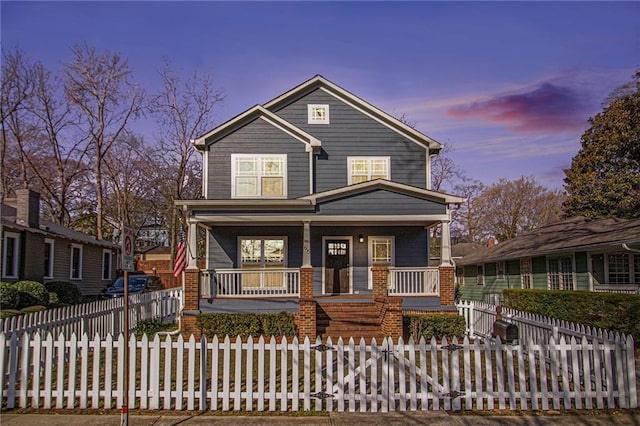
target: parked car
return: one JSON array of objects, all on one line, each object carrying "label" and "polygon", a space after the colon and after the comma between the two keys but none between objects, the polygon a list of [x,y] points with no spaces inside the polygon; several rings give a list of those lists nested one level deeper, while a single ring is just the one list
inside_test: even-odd
[{"label": "parked car", "polygon": [[[151,277],[143,273],[138,272],[128,273],[129,289],[129,294],[136,294],[149,291],[154,291],[159,289],[159,283],[156,277]],[[111,284],[101,292],[101,298],[106,299],[124,296],[124,276],[120,276]]]}]

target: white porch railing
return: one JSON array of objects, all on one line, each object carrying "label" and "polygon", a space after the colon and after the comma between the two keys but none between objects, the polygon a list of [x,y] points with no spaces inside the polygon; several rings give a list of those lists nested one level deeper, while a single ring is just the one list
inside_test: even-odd
[{"label": "white porch railing", "polygon": [[610,284],[606,285],[593,285],[593,291],[596,292],[621,293],[636,294],[640,294],[640,286],[633,284],[618,284],[616,285]]},{"label": "white porch railing", "polygon": [[389,267],[389,287],[388,291],[389,295],[398,296],[439,296],[439,269],[436,267],[426,267],[422,268],[416,267]]},{"label": "white porch railing", "polygon": [[246,297],[287,297],[299,297],[299,269],[293,268],[277,269],[244,270],[236,269],[218,269],[214,271],[201,271],[201,293],[203,298]]}]

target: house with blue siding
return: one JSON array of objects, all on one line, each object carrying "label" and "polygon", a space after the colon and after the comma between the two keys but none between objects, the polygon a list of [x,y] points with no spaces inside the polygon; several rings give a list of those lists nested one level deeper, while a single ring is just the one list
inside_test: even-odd
[{"label": "house with blue siding", "polygon": [[[266,103],[251,108],[194,140],[194,145],[202,153],[203,171],[202,199],[176,201],[188,218],[189,265],[185,274],[185,316],[209,312],[272,312],[287,311],[297,314],[304,329],[303,316],[313,323],[310,332],[300,334],[325,336],[348,332],[347,327],[354,317],[370,325],[371,336],[384,334],[385,322],[396,321],[385,317],[393,305],[404,311],[432,311],[453,310],[453,268],[451,264],[449,232],[450,208],[462,202],[463,198],[431,190],[430,159],[442,149],[441,144],[319,75]],[[429,231],[438,226],[442,233],[440,265],[430,266]],[[206,229],[206,268],[197,270],[195,254],[197,227]]]},{"label": "house with blue siding", "polygon": [[460,299],[494,302],[501,301],[503,289],[514,288],[629,293],[638,294],[640,287],[640,219],[619,219],[615,218],[592,220],[582,217],[574,217],[529,231],[513,239],[479,250],[456,261],[456,274],[460,279]]}]

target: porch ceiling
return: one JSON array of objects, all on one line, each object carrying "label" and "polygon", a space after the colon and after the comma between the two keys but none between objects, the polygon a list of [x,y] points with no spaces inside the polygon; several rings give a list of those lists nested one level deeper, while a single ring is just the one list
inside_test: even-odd
[{"label": "porch ceiling", "polygon": [[343,215],[327,216],[302,214],[297,215],[220,215],[200,214],[196,213],[191,216],[191,220],[201,225],[208,226],[300,226],[307,222],[312,226],[339,226],[343,225],[350,226],[419,226],[430,227],[450,219],[445,215],[369,215],[365,216],[357,215]]}]

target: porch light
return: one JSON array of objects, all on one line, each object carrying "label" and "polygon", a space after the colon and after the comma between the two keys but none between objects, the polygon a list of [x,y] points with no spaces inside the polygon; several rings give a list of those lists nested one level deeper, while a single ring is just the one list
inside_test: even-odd
[{"label": "porch light", "polygon": [[364,236],[361,234],[359,234],[358,239],[360,243],[364,243]]}]

